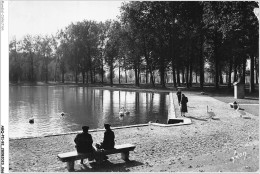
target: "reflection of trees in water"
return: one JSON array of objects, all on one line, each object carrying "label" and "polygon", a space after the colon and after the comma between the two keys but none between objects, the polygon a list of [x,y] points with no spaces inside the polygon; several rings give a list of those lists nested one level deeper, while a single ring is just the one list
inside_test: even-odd
[{"label": "reflection of trees in water", "polygon": [[113,117],[114,111],[114,91],[110,91],[110,109],[108,115],[108,117],[105,117],[109,119],[106,119],[103,121],[108,122],[110,119],[109,118]]},{"label": "reflection of trees in water", "polygon": [[139,108],[140,110],[139,106],[140,108],[139,104],[139,100],[140,96],[139,97],[139,92],[136,92],[135,95],[135,109],[136,113],[140,114],[139,113]]},{"label": "reflection of trees in water", "polygon": [[119,91],[118,95],[119,93],[119,111],[121,107],[121,99],[120,95],[121,91]]},{"label": "reflection of trees in water", "polygon": [[160,115],[156,115],[156,119],[158,119],[161,123],[160,118],[161,120],[164,116],[166,111],[166,106],[165,108],[166,102],[166,95],[164,94],[159,95],[160,99],[159,97],[159,103],[160,105],[159,110],[159,114],[162,114]]},{"label": "reflection of trees in water", "polygon": [[104,105],[104,98],[103,94],[104,96],[104,91],[102,90],[100,90],[101,94],[101,111],[103,114],[104,111],[104,107],[103,109]]},{"label": "reflection of trees in water", "polygon": [[151,98],[149,102],[150,102],[150,114],[153,113],[153,109],[154,99],[154,93],[152,93],[150,94]]},{"label": "reflection of trees in water", "polygon": [[[96,113],[95,111],[96,111],[95,107],[96,109],[96,102],[95,98],[96,98],[95,90],[92,90],[92,96],[93,96],[91,101],[93,102],[92,107],[92,113]],[[92,114],[92,115],[93,115],[94,114]]]},{"label": "reflection of trees in water", "polygon": [[[28,119],[34,112],[36,119],[41,118],[41,122],[36,122],[33,127],[38,129],[35,134],[38,130],[40,135],[47,132],[51,132],[55,133],[55,131],[62,132],[77,131],[81,130],[81,126],[84,124],[90,126],[91,129],[98,128],[103,128],[103,123],[108,122],[114,126],[133,124],[139,124],[146,123],[149,121],[154,121],[157,119],[161,120],[165,119],[167,107],[167,98],[165,94],[149,93],[125,91],[115,91],[92,89],[87,88],[67,87],[61,86],[63,87],[31,87],[10,91],[10,120],[12,123],[11,129],[15,131],[15,127],[23,122],[28,123]],[[119,109],[124,106],[126,110],[130,111],[130,114],[124,116],[123,120],[119,120]],[[64,117],[60,116],[61,112],[65,113]],[[24,128],[27,130],[32,131],[28,128]],[[18,101],[25,101],[22,103]]]}]

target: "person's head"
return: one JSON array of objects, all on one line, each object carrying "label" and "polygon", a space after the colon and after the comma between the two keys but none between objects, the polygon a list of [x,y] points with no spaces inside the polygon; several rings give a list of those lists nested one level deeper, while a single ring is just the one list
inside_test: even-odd
[{"label": "person's head", "polygon": [[104,126],[106,130],[110,129],[110,124],[104,124]]},{"label": "person's head", "polygon": [[84,133],[88,133],[89,127],[87,126],[82,126],[82,129]]},{"label": "person's head", "polygon": [[182,97],[185,97],[184,93],[183,95],[182,93]]},{"label": "person's head", "polygon": [[181,92],[181,90],[182,89],[178,88],[178,91]]}]

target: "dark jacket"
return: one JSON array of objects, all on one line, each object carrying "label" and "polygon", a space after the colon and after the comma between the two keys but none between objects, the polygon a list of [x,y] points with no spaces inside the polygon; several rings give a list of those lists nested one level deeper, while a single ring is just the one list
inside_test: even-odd
[{"label": "dark jacket", "polygon": [[177,91],[176,95],[177,95],[178,101],[180,104],[181,99],[181,95],[182,95],[181,91]]},{"label": "dark jacket", "polygon": [[186,97],[182,97],[181,104],[181,112],[189,112],[187,110],[187,106],[188,98]]},{"label": "dark jacket", "polygon": [[77,152],[81,153],[92,152],[93,148],[92,145],[93,141],[92,136],[88,133],[82,133],[78,134],[74,140],[74,141],[76,144],[76,146],[75,146],[77,150]]},{"label": "dark jacket", "polygon": [[103,144],[102,142],[102,147],[105,149],[113,149],[115,144],[115,137],[114,132],[110,129],[109,129],[105,131],[104,135]]}]

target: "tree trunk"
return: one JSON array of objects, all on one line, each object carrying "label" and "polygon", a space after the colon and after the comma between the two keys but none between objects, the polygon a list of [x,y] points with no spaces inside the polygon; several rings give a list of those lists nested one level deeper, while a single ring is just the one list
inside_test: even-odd
[{"label": "tree trunk", "polygon": [[63,60],[61,62],[60,70],[61,68],[62,78],[62,83],[66,82],[65,81],[65,66]]},{"label": "tree trunk", "polygon": [[30,55],[31,68],[30,77],[30,81],[33,82],[34,80],[34,62],[32,52],[31,51],[29,57]]},{"label": "tree trunk", "polygon": [[120,78],[120,74],[121,76],[120,71],[120,61],[119,64],[119,85],[121,80]]},{"label": "tree trunk", "polygon": [[84,85],[85,81],[85,73],[83,69],[82,74],[82,82]]},{"label": "tree trunk", "polygon": [[229,66],[228,79],[228,87],[230,90],[231,86],[231,80],[232,68],[233,62],[231,57],[229,61]]},{"label": "tree trunk", "polygon": [[214,51],[214,55],[215,71],[215,88],[218,89],[219,89],[219,47],[220,43],[218,38],[217,31],[215,31],[214,45],[215,47]]},{"label": "tree trunk", "polygon": [[180,73],[179,66],[177,66],[177,83],[179,87],[180,85]]},{"label": "tree trunk", "polygon": [[45,82],[48,83],[48,66],[47,57],[44,56],[45,64]]},{"label": "tree trunk", "polygon": [[54,76],[54,80],[56,83],[57,79],[57,69],[58,67],[57,58],[55,58],[55,63]]},{"label": "tree trunk", "polygon": [[200,88],[203,89],[204,83],[204,67],[203,52],[203,35],[200,36],[200,42],[201,40],[200,45],[200,52],[199,61],[200,75]]},{"label": "tree trunk", "polygon": [[150,80],[152,83],[153,87],[155,87],[155,82],[154,78],[153,73],[154,72],[150,71]]},{"label": "tree trunk", "polygon": [[192,87],[193,77],[193,67],[191,62],[190,67],[190,73],[189,82],[189,86]]},{"label": "tree trunk", "polygon": [[196,72],[196,85],[197,83],[197,75],[198,77],[197,73],[197,69]]},{"label": "tree trunk", "polygon": [[160,70],[160,78],[162,87],[165,88],[165,72],[164,67],[161,67]]},{"label": "tree trunk", "polygon": [[169,83],[168,82],[168,75],[166,71],[165,73],[165,84]]},{"label": "tree trunk", "polygon": [[76,67],[75,76],[75,81],[77,85],[78,83],[78,71]]},{"label": "tree trunk", "polygon": [[[104,77],[103,64],[103,56],[101,51],[101,81],[103,85],[104,81]],[[103,45],[103,44],[102,43],[102,45]]]},{"label": "tree trunk", "polygon": [[237,65],[235,60],[234,68],[234,72],[233,83],[237,81]]},{"label": "tree trunk", "polygon": [[255,62],[254,64],[255,66],[255,73],[256,71],[255,76],[255,81],[257,85],[258,83],[259,71],[259,67],[257,61],[257,57],[254,58]]},{"label": "tree trunk", "polygon": [[88,84],[89,80],[89,70],[87,70],[86,73],[86,84]]},{"label": "tree trunk", "polygon": [[148,84],[148,70],[147,65],[145,71],[146,69],[146,84]]},{"label": "tree trunk", "polygon": [[138,86],[139,86],[139,78],[138,69],[135,65],[134,71],[135,69],[135,85]]},{"label": "tree trunk", "polygon": [[217,51],[218,51],[216,47],[215,50],[215,57],[214,55],[215,63],[215,88],[218,89],[219,89],[219,73],[218,60],[218,56]]},{"label": "tree trunk", "polygon": [[90,81],[92,85],[93,83],[93,72],[91,62],[90,64]]},{"label": "tree trunk", "polygon": [[223,84],[223,78],[221,70],[221,68],[219,68],[219,80],[220,84]]},{"label": "tree trunk", "polygon": [[172,62],[172,68],[173,82],[175,88],[176,86],[176,79],[175,66],[173,62],[173,59]]},{"label": "tree trunk", "polygon": [[125,68],[125,80],[127,84],[127,70]]},{"label": "tree trunk", "polygon": [[189,88],[189,79],[188,81],[189,73],[189,65],[187,65],[186,68],[186,80],[185,78],[186,82],[186,87]]},{"label": "tree trunk", "polygon": [[93,73],[93,82],[95,85],[96,81],[96,77],[95,68],[94,66]]},{"label": "tree trunk", "polygon": [[149,81],[152,81],[154,87],[154,82],[152,78],[152,70],[150,62],[149,64],[150,60],[149,62],[149,56],[147,52],[146,45],[146,38],[144,36],[144,34],[142,38],[143,40],[143,46],[144,56],[147,64],[146,67],[146,83],[148,83],[148,68],[151,75],[150,78],[151,76],[151,80]]},{"label": "tree trunk", "polygon": [[186,83],[185,82],[185,79],[184,74],[185,76],[184,68],[183,66],[182,71],[182,84]]},{"label": "tree trunk", "polygon": [[62,83],[66,82],[65,81],[65,74],[63,70],[62,75]]},{"label": "tree trunk", "polygon": [[139,82],[139,86],[141,81],[140,78],[141,80],[140,67],[138,63],[138,65],[138,69],[137,70],[138,76],[139,80],[138,78]]},{"label": "tree trunk", "polygon": [[139,83],[140,85],[142,82],[142,77],[140,73],[138,71]]},{"label": "tree trunk", "polygon": [[[241,83],[244,84],[245,84],[246,70],[246,58],[243,58],[242,62],[243,60],[242,70],[242,74]],[[246,56],[246,55],[245,54],[245,56]]]},{"label": "tree trunk", "polygon": [[255,90],[254,77],[254,56],[249,56],[251,57],[251,61],[250,65],[251,63],[250,68],[250,91],[252,94]]},{"label": "tree trunk", "polygon": [[113,85],[113,67],[114,66],[110,65],[110,82],[111,88]]}]

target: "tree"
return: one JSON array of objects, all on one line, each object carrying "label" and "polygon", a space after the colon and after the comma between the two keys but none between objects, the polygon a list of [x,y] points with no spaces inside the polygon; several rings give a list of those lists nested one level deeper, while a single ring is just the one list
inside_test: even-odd
[{"label": "tree", "polygon": [[115,63],[118,57],[119,53],[119,47],[120,41],[119,43],[119,38],[121,27],[119,22],[117,21],[113,21],[111,24],[110,29],[108,33],[108,40],[105,47],[105,60],[109,67],[110,77],[110,83],[112,87],[113,85],[113,79],[114,73]]}]

